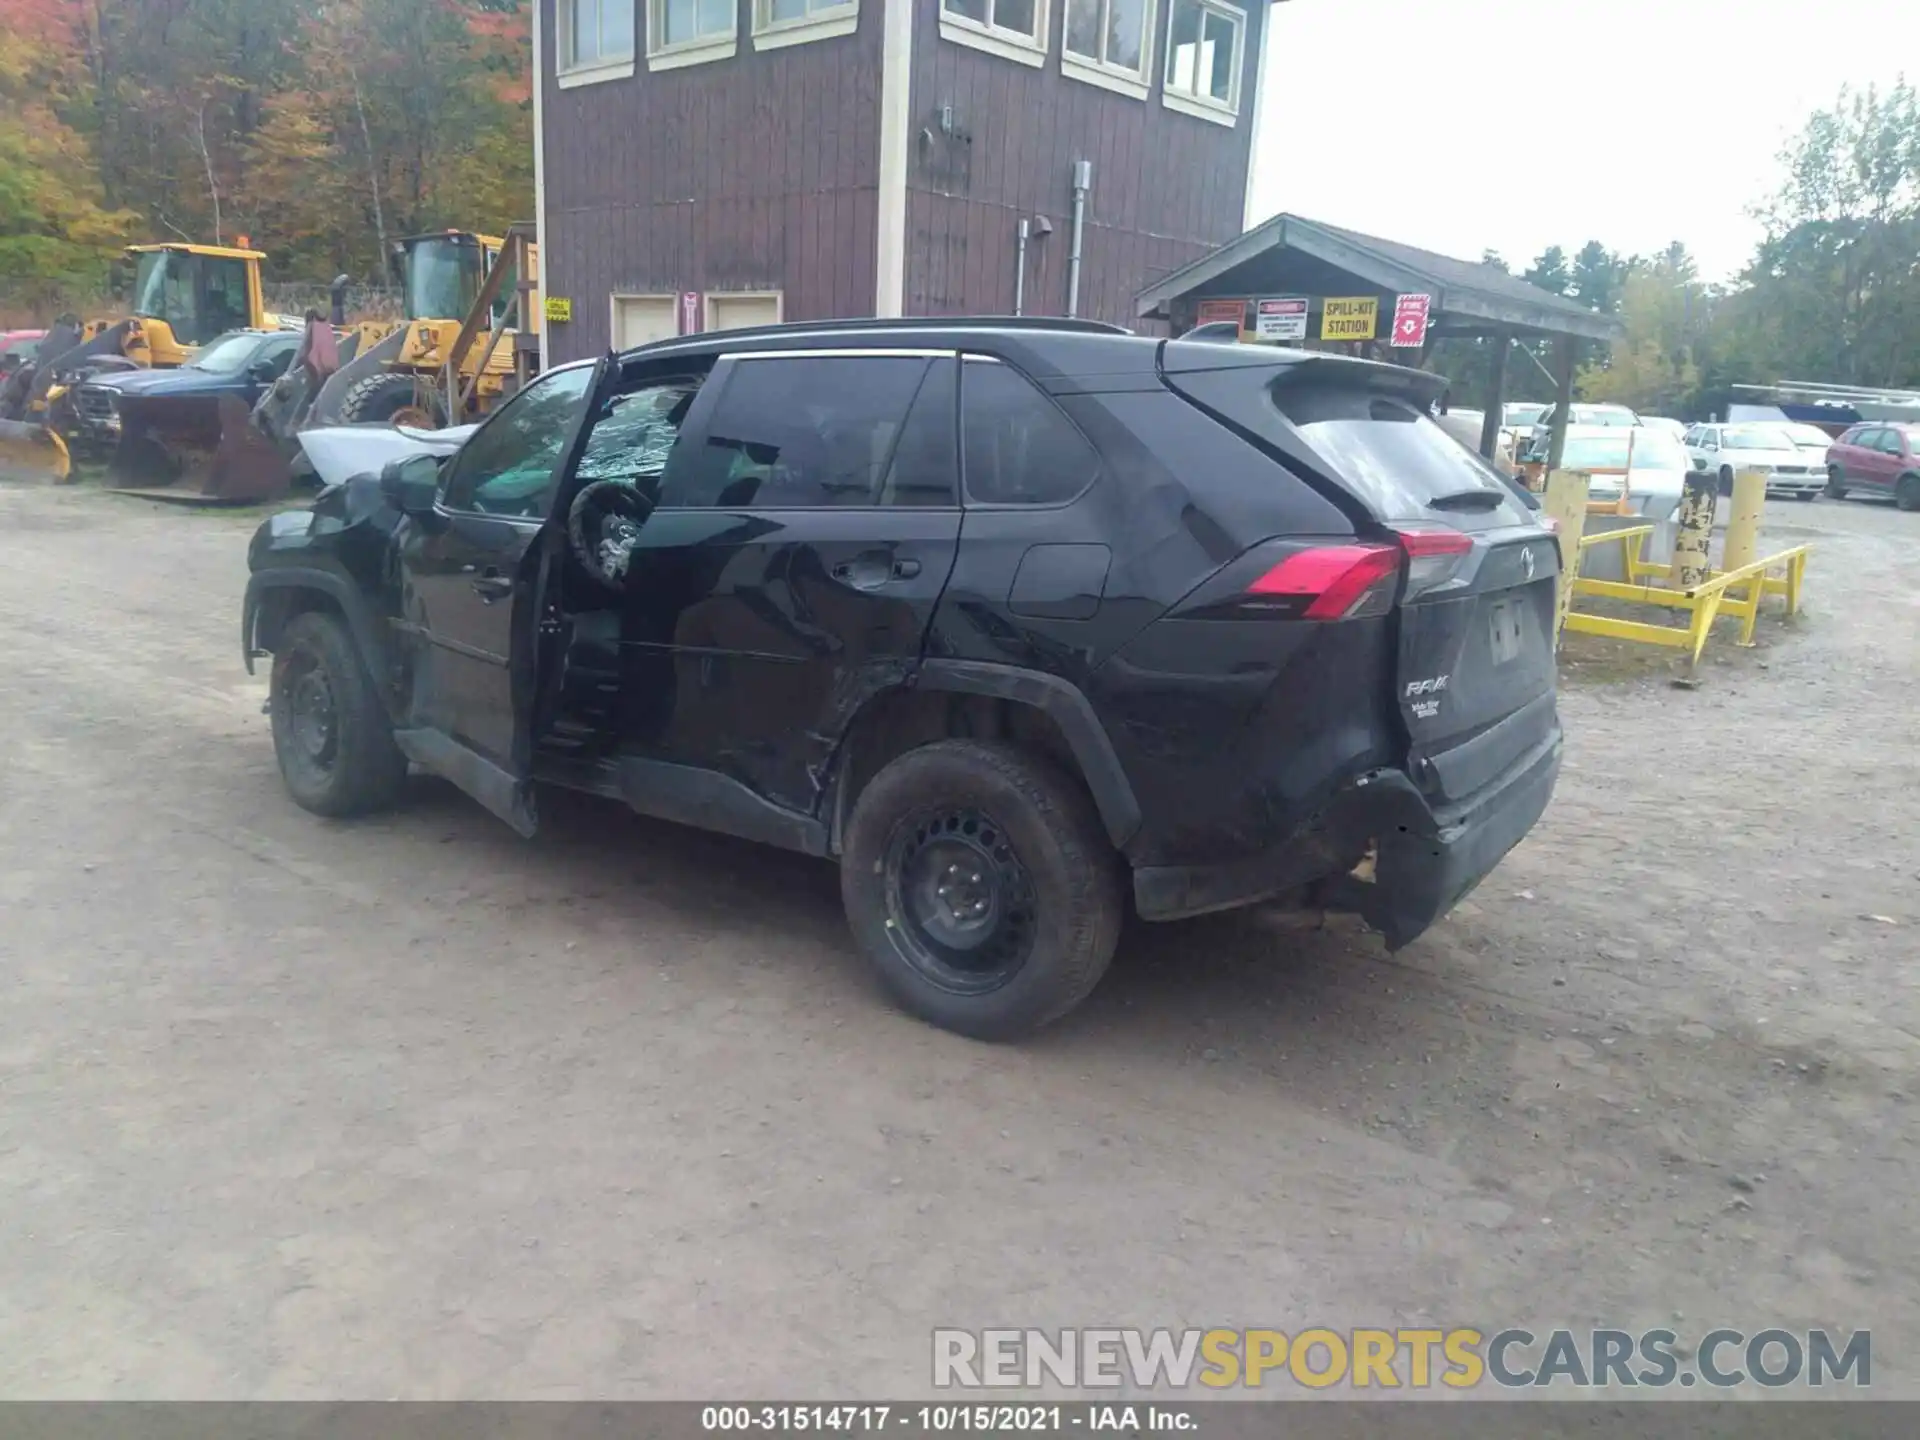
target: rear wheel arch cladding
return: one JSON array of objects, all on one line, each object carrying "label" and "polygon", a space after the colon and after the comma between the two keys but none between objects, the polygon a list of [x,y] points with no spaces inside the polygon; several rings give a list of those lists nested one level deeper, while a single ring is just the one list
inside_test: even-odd
[{"label": "rear wheel arch cladding", "polygon": [[[836,765],[832,822],[834,850],[863,788],[892,760],[919,747],[947,739],[965,738],[1008,742],[1034,753],[1079,785],[1092,801],[1115,850],[1119,852],[1139,828],[1139,810],[1130,786],[1107,745],[1104,763],[1112,765],[1124,794],[1103,793],[1092,771],[1104,762],[1087,754],[1089,738],[1074,735],[1075,720],[1062,720],[1061,707],[1068,706],[1066,681],[1054,681],[1063,697],[1054,704],[1043,704],[1033,695],[1003,693],[1020,671],[1003,677],[966,676],[967,683],[948,683],[958,677],[947,675],[924,676],[918,685],[889,688],[868,697],[847,727]],[[1083,724],[1100,724],[1082,696]]]},{"label": "rear wheel arch cladding", "polygon": [[1081,784],[1087,789],[1115,850],[1124,850],[1141,828],[1142,815],[1132,784],[1099,717],[1084,691],[1068,680],[1045,672],[983,662],[931,661],[920,682],[925,686],[978,694],[1032,707],[1046,714],[1065,740]]}]

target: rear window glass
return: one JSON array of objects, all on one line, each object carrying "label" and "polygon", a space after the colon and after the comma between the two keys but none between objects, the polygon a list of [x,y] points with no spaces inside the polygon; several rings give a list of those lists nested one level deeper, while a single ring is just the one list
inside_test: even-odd
[{"label": "rear window glass", "polygon": [[1503,479],[1479,454],[1456,441],[1435,421],[1405,403],[1351,389],[1286,389],[1276,396],[1282,410],[1346,486],[1382,521],[1434,517],[1433,501],[1469,491],[1492,490],[1504,504],[1473,513],[1515,524],[1522,517]]}]

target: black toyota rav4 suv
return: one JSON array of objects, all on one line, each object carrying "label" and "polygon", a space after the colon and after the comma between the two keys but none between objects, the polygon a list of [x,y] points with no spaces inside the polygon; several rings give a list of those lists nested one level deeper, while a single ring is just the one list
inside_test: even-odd
[{"label": "black toyota rav4 suv", "polygon": [[324,491],[310,511],[273,516],[253,538],[242,626],[246,661],[271,654],[271,729],[288,790],[307,809],[340,816],[393,801],[411,763],[445,777],[525,834],[534,831],[536,783],[591,790],[650,814],[837,860],[850,927],[887,989],[926,1020],[978,1037],[1010,1037],[1063,1015],[1107,967],[1127,907],[1158,921],[1265,901],[1356,911],[1396,947],[1417,937],[1483,877],[1543,813],[1561,760],[1552,645],[1557,545],[1497,476],[1427,418],[1440,378],[1391,366],[1295,351],[1141,337],[1087,322],[947,319],[794,325],[691,336],[548,372],[498,409],[450,459],[419,456]]}]

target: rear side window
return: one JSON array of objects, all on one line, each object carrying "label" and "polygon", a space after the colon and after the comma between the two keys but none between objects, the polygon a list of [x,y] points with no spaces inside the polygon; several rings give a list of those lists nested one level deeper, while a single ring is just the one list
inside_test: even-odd
[{"label": "rear side window", "polygon": [[1435,517],[1434,501],[1478,491],[1493,491],[1500,503],[1483,502],[1479,515],[1498,514],[1508,524],[1520,518],[1504,480],[1477,453],[1453,441],[1433,420],[1404,402],[1349,388],[1302,387],[1280,389],[1275,399],[1309,445],[1327,461],[1332,472],[1381,520],[1392,521]]},{"label": "rear side window", "polygon": [[697,454],[669,471],[660,501],[666,507],[770,509],[872,507],[882,503],[897,443],[931,363],[923,356],[828,356],[799,358],[741,358],[729,368]]},{"label": "rear side window", "polygon": [[994,361],[969,358],[962,371],[962,459],[967,497],[974,503],[1046,505],[1070,501],[1092,484],[1100,469],[1099,457],[1083,435],[1047,396],[1011,367]]}]

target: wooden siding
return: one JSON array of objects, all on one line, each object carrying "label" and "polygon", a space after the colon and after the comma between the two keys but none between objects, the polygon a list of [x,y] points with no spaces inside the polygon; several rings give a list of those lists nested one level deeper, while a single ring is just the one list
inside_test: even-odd
[{"label": "wooden siding", "polygon": [[[1079,313],[1136,327],[1132,302],[1137,289],[1241,233],[1258,61],[1269,6],[1257,2],[1249,9],[1239,116],[1232,129],[1165,108],[1160,96],[1170,4],[1156,4],[1153,92],[1142,101],[1061,74],[1062,0],[1051,0],[1050,47],[1045,67],[1030,67],[946,39],[939,33],[940,0],[916,0],[908,176],[906,314],[1007,313],[1013,307],[1018,219],[1045,215],[1053,234],[1029,244],[1025,309],[1031,314],[1064,314],[1071,238],[1071,169],[1077,158],[1092,162],[1092,184],[1085,224]],[[941,112],[953,106],[952,136],[942,133]]]},{"label": "wooden siding", "polygon": [[[546,196],[545,293],[573,300],[572,322],[548,326],[549,364],[601,353],[610,343],[610,295],[615,292],[668,294],[689,290],[782,290],[785,317],[793,320],[873,313],[882,0],[862,0],[855,34],[763,51],[751,48],[751,0],[741,0],[739,51],[730,59],[649,74],[642,56],[634,77],[562,90],[551,75],[542,77]],[[542,0],[543,54],[555,55],[553,0]]]}]

